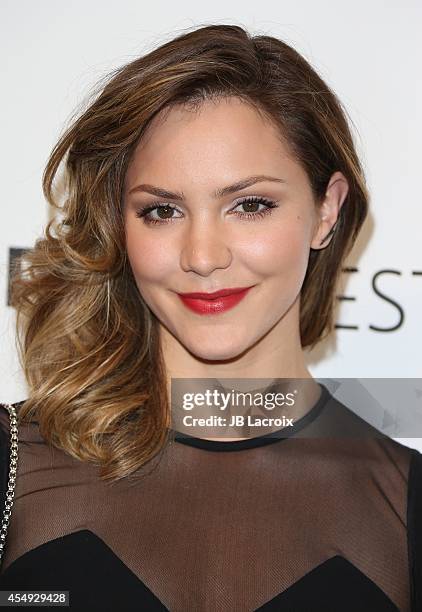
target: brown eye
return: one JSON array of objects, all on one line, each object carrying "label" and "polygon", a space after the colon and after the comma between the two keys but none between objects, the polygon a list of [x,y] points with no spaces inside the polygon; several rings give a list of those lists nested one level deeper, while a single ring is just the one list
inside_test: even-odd
[{"label": "brown eye", "polygon": [[[171,221],[175,218],[173,214],[177,209],[167,204],[157,205],[154,204],[143,208],[137,211],[136,216],[144,219],[145,224],[154,224],[167,223]],[[158,218],[154,218],[151,214],[156,213]]]},{"label": "brown eye", "polygon": [[174,209],[169,206],[161,206],[156,209],[159,217],[164,219],[169,218],[171,218],[173,213]]},{"label": "brown eye", "polygon": [[245,212],[256,212],[259,208],[259,203],[250,201],[246,201],[244,202],[239,205],[243,206]]},{"label": "brown eye", "polygon": [[[274,201],[263,197],[255,196],[250,196],[237,203],[234,209],[234,214],[241,219],[255,220],[260,219],[267,215],[271,214],[273,208],[277,208],[278,204]],[[243,207],[244,210],[236,211],[238,207]],[[259,210],[260,205],[264,207],[263,209]]]}]

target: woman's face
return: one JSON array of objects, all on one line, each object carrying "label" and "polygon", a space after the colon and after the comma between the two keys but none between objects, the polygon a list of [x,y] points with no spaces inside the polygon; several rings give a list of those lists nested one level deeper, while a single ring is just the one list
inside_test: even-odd
[{"label": "woman's face", "polygon": [[[310,247],[316,248],[330,227],[317,231],[321,214],[316,208],[308,179],[302,167],[290,157],[287,147],[282,144],[279,132],[250,106],[233,97],[214,102],[206,101],[197,112],[175,106],[166,116],[155,118],[137,148],[127,172],[125,190],[125,226],[128,256],[140,294],[168,333],[198,358],[209,360],[230,359],[242,353],[270,332],[283,324],[296,329],[285,329],[286,333],[297,334],[300,290],[306,273]],[[183,302],[178,294],[189,292],[214,292],[222,288],[252,287],[239,302],[231,298],[215,303],[194,300]],[[166,208],[151,210],[143,217],[141,209],[158,205]]]}]

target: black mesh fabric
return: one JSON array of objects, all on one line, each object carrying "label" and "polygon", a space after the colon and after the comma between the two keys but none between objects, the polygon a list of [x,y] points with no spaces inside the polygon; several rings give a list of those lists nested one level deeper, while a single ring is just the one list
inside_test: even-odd
[{"label": "black mesh fabric", "polygon": [[[45,589],[61,588],[69,590],[72,610],[169,610],[173,612],[231,612],[283,610],[295,612],[389,611],[421,612],[421,529],[417,511],[422,509],[422,455],[380,433],[338,401],[321,385],[321,397],[288,435],[261,436],[242,441],[218,441],[179,436],[174,430],[164,450],[131,478],[109,483],[99,480],[97,466],[79,461],[44,442],[35,422],[19,426],[19,459],[15,498],[0,573],[0,588]],[[7,455],[9,414],[0,406],[2,476]]]}]

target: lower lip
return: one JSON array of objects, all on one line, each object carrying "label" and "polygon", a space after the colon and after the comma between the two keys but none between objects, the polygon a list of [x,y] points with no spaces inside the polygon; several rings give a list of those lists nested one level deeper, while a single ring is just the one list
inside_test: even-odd
[{"label": "lower lip", "polygon": [[252,287],[250,287],[238,293],[228,295],[223,297],[219,297],[211,300],[207,299],[192,298],[179,295],[180,298],[187,307],[196,313],[201,314],[218,314],[226,311],[232,308],[240,302],[246,295]]}]

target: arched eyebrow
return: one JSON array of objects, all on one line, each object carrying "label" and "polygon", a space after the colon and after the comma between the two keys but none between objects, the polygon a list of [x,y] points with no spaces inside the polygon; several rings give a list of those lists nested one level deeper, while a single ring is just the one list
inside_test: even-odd
[{"label": "arched eyebrow", "polygon": [[[218,189],[213,192],[212,197],[219,198],[229,195],[253,185],[259,182],[268,181],[282,183],[286,183],[285,179],[264,175],[252,175],[227,186]],[[183,192],[172,192],[150,184],[145,183],[138,185],[129,190],[129,194],[136,192],[146,192],[161,198],[166,198],[174,200],[181,201],[185,199]]]}]

